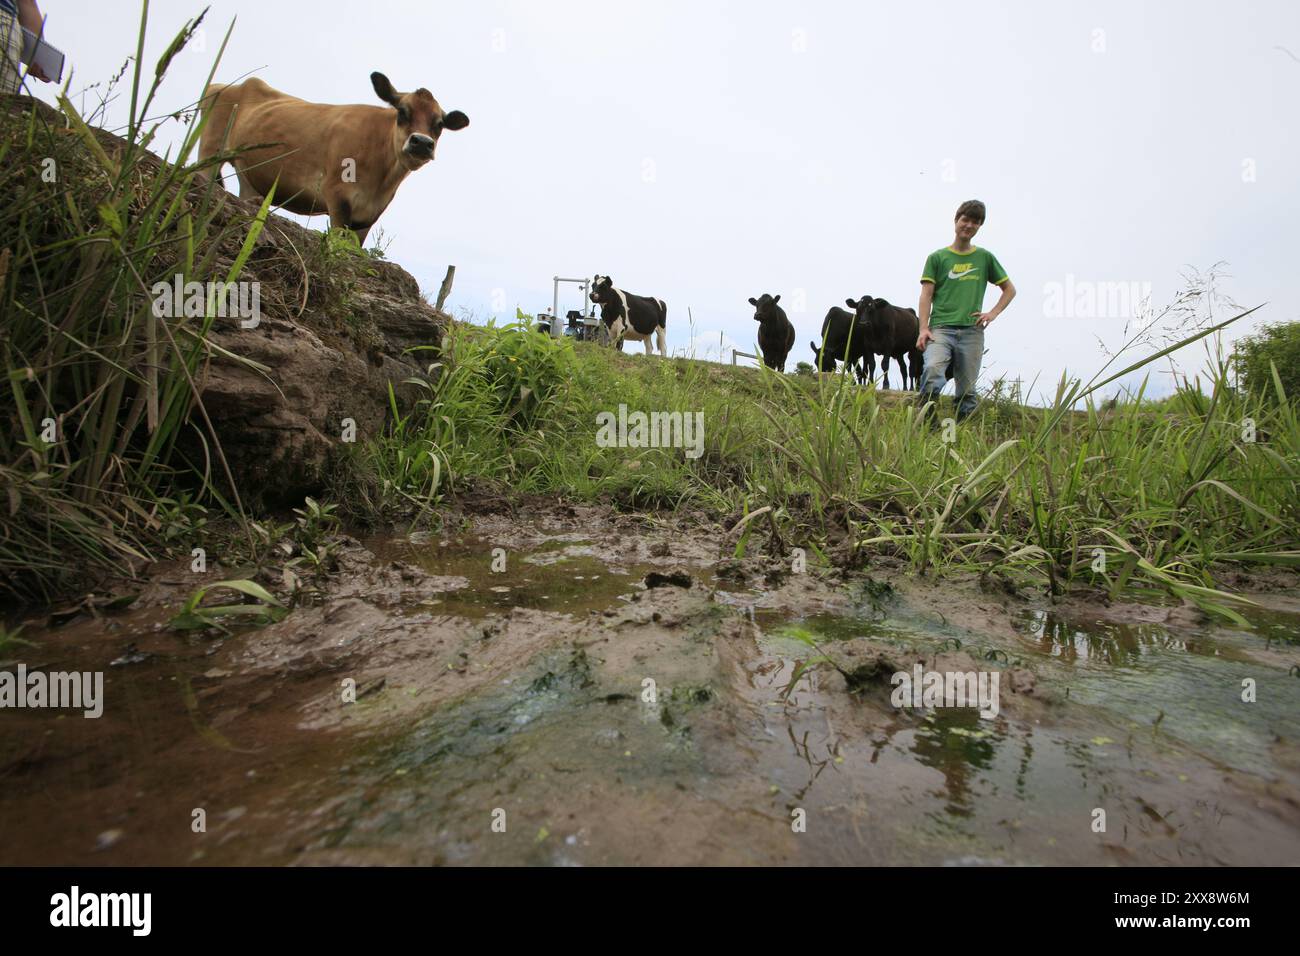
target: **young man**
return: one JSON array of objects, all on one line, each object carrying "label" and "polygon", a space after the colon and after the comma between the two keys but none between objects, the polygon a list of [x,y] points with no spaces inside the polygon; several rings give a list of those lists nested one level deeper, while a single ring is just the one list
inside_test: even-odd
[{"label": "young man", "polygon": [[[985,221],[985,204],[971,199],[960,206],[955,217],[955,238],[952,245],[934,252],[927,258],[921,279],[922,288],[918,312],[920,330],[916,348],[924,352],[924,368],[920,385],[919,402],[936,402],[945,384],[945,372],[951,361],[955,380],[959,422],[968,417],[978,404],[975,389],[984,350],[984,330],[1010,303],[1017,292],[1001,265],[989,250],[973,246],[971,241]],[[1001,296],[992,311],[982,311],[985,292],[989,282],[1001,288]]]}]

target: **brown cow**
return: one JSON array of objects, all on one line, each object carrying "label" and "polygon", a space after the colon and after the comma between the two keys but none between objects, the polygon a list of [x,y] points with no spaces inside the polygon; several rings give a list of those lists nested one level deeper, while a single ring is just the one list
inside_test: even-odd
[{"label": "brown cow", "polygon": [[406,94],[395,92],[387,77],[375,71],[370,77],[376,94],[393,108],[364,105],[335,105],[311,103],[280,92],[255,77],[233,85],[212,84],[206,89],[202,107],[207,120],[200,143],[200,161],[225,150],[258,146],[238,154],[233,161],[239,180],[241,198],[265,197],[278,177],[274,204],[301,215],[329,214],[332,227],[349,228],[363,245],[369,230],[388,206],[405,176],[432,160],[441,131],[464,129],[469,118],[461,111],[444,112],[430,92],[422,88]]}]

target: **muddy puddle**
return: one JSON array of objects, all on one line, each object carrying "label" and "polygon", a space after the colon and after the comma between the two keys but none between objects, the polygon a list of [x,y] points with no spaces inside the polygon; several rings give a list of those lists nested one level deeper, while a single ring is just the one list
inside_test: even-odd
[{"label": "muddy puddle", "polygon": [[[1273,592],[1240,630],[1138,605],[1092,608],[987,596],[971,582],[924,583],[896,575],[786,574],[769,560],[720,561],[719,532],[573,510],[525,519],[482,516],[460,534],[374,537],[357,542],[324,600],[267,627],[221,636],[170,631],[165,624],[189,589],[156,589],[130,609],[22,632],[33,644],[5,648],[3,665],[104,672],[104,716],[89,720],[70,710],[0,710],[0,862],[39,864],[923,864],[936,865],[1300,863],[1300,648],[1300,598]],[[894,706],[894,673],[996,672],[999,692],[996,716],[957,706]]]},{"label": "muddy puddle", "polygon": [[451,540],[431,538],[377,538],[364,541],[377,559],[408,562],[433,575],[460,578],[460,586],[419,601],[414,607],[473,618],[510,611],[516,607],[572,614],[601,609],[630,593],[652,566],[641,561],[620,562],[608,551],[577,535],[564,535],[544,540],[526,554],[512,556],[503,547],[500,554],[492,554],[495,546],[487,536],[469,536]]}]

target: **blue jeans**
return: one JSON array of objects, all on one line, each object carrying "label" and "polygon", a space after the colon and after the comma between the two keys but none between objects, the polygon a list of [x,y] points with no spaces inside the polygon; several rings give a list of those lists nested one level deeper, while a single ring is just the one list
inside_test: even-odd
[{"label": "blue jeans", "polygon": [[975,390],[984,351],[984,330],[977,326],[963,327],[941,326],[930,328],[933,339],[928,343],[924,352],[924,369],[921,377],[919,398],[922,404],[929,401],[937,401],[946,384],[946,371],[951,362],[955,381],[959,420],[969,416],[976,408],[978,401]]}]

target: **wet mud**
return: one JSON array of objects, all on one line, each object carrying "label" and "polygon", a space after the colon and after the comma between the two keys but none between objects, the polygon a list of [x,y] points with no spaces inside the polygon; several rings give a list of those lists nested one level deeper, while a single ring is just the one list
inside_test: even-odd
[{"label": "wet mud", "polygon": [[[131,608],[33,620],[0,655],[2,669],[103,671],[106,703],[98,720],[67,709],[0,710],[0,862],[7,864],[539,864],[930,864],[957,865],[1294,864],[1300,861],[1300,593],[1283,586],[1255,595],[1248,629],[1208,621],[1180,607],[1018,597],[964,579],[932,581],[880,566],[851,574],[754,555],[736,560],[724,530],[687,518],[621,515],[597,508],[552,507],[530,515],[478,514],[445,533],[352,538],[320,601],[268,626],[221,633],[173,631],[167,622],[202,580],[180,568],[157,568]],[[894,674],[926,671],[998,674],[998,713],[986,719],[972,706],[896,706]]]}]

